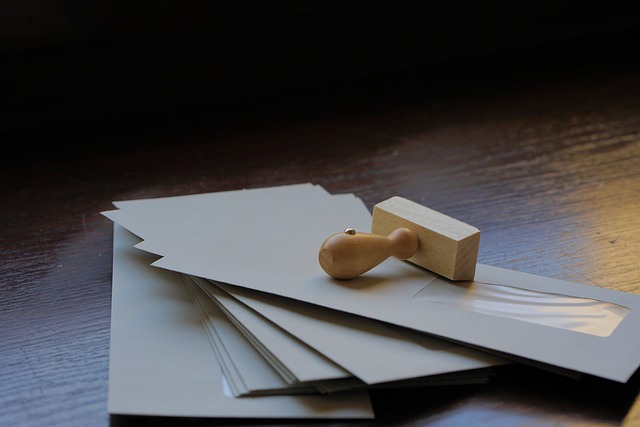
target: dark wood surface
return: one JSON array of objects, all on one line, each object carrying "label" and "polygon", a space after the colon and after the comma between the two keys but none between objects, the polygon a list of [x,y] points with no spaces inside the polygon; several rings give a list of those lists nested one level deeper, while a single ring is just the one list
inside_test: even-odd
[{"label": "dark wood surface", "polygon": [[[354,192],[369,206],[398,194],[473,224],[482,230],[480,261],[487,264],[629,292],[640,292],[640,67],[627,55],[567,60],[567,50],[544,62],[545,54],[451,64],[445,70],[422,69],[361,81],[321,86],[303,93],[274,93],[232,104],[198,104],[178,109],[157,109],[135,115],[111,115],[74,122],[70,120],[5,131],[4,141],[12,144],[2,172],[0,221],[0,426],[43,426],[289,424],[275,421],[186,420],[108,416],[107,409],[112,233],[112,223],[99,214],[117,200],[177,195],[304,182],[320,183],[333,193]],[[373,392],[378,424],[453,426],[616,426],[624,423],[640,388],[638,375],[625,385],[591,377],[574,380],[524,366],[503,367],[489,384]]]}]

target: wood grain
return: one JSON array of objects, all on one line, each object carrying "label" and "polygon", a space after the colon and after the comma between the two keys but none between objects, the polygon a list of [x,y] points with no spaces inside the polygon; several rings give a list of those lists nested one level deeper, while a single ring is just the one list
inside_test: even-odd
[{"label": "wood grain", "polygon": [[[246,100],[246,108],[233,111],[210,105],[182,111],[157,110],[138,119],[106,117],[103,122],[63,123],[13,134],[11,142],[39,140],[56,145],[56,155],[41,159],[36,152],[2,169],[0,256],[0,426],[209,425],[252,424],[245,420],[183,420],[108,416],[106,408],[108,368],[112,224],[98,213],[110,208],[113,200],[166,196],[303,182],[319,183],[334,193],[355,192],[369,207],[392,196],[403,196],[482,229],[479,262],[629,292],[640,292],[640,67],[626,62],[597,67],[557,70],[553,61],[536,71],[482,78],[457,75],[425,84],[419,73],[406,79],[395,78],[349,91],[328,101],[322,89],[302,100],[295,97],[262,99],[263,109]],[[640,389],[638,374],[626,385],[589,377],[573,380],[524,366],[504,367],[488,385],[373,392],[378,423],[399,425],[558,426],[621,426]],[[75,141],[83,144],[77,152],[70,148]],[[259,422],[265,425],[285,424],[275,420]]]}]

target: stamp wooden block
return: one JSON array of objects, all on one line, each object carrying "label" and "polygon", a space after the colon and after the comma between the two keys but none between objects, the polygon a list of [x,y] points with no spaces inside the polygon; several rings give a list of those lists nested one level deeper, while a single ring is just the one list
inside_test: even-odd
[{"label": "stamp wooden block", "polygon": [[401,197],[393,197],[374,206],[371,233],[386,236],[399,228],[406,228],[412,231],[417,235],[419,244],[416,252],[407,260],[452,280],[472,280],[475,274],[480,238],[480,231],[475,227],[414,202]]}]

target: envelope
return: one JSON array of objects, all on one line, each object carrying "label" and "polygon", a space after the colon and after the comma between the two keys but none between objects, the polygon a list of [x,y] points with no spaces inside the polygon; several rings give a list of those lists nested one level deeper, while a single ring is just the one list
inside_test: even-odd
[{"label": "envelope", "polygon": [[180,417],[271,418],[364,419],[373,418],[373,411],[367,393],[362,391],[340,392],[329,395],[293,396],[284,395],[243,398],[235,398],[228,388],[202,324],[179,274],[148,266],[156,257],[133,248],[138,238],[115,223],[114,228],[114,254],[108,400],[108,413]]},{"label": "envelope", "polygon": [[[372,215],[358,198],[334,198],[319,191],[298,191],[289,195],[286,188],[281,188],[260,203],[251,203],[252,196],[238,203],[216,203],[213,194],[211,206],[191,216],[172,232],[172,225],[166,225],[165,238],[158,234],[144,241],[164,256],[152,264],[157,267],[309,303],[389,323],[532,363],[552,366],[623,382],[628,380],[640,363],[640,341],[633,338],[640,325],[640,298],[636,295],[478,264],[475,282],[455,284],[414,265],[394,259],[389,259],[363,276],[349,281],[334,280],[323,273],[317,261],[317,250],[326,237],[347,227],[368,232]],[[563,321],[544,324],[508,314],[527,304],[520,301],[502,304],[503,309],[494,310],[478,309],[474,304],[479,288],[494,287],[497,294],[509,289],[521,290],[529,298],[537,294],[544,298],[543,308],[558,307],[556,299],[570,301],[568,306],[576,307],[583,303],[594,307],[593,316],[588,311]],[[572,323],[582,323],[590,317],[603,316],[608,311],[614,312],[605,321],[611,325],[595,333],[572,327]],[[456,292],[441,292],[455,286]]]}]

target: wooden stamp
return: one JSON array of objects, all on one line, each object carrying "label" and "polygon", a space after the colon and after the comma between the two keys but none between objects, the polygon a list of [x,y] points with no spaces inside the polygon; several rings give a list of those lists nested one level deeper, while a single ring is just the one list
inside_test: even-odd
[{"label": "wooden stamp", "polygon": [[324,241],[319,252],[319,263],[327,274],[338,279],[347,279],[357,277],[376,266],[391,256],[412,262],[433,272],[452,280],[473,280],[475,272],[481,232],[475,227],[406,199],[395,196],[374,206],[371,233],[363,233],[348,229],[341,233],[334,234]]}]

